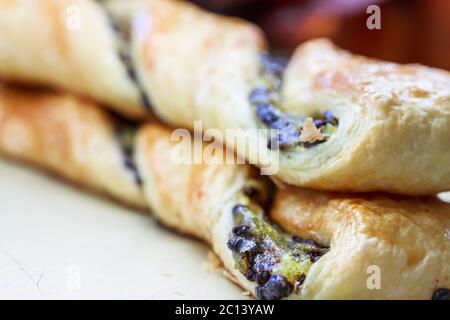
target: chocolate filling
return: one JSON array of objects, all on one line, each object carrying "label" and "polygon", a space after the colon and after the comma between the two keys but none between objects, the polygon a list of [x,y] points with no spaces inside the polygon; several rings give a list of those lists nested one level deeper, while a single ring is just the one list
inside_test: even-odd
[{"label": "chocolate filling", "polygon": [[137,124],[127,120],[114,116],[115,131],[115,135],[118,142],[122,151],[123,163],[127,170],[129,170],[133,175],[134,180],[137,185],[142,186],[142,180],[136,166],[134,159],[134,152],[135,138],[137,130]]},{"label": "chocolate filling", "polygon": [[332,113],[328,111],[313,117],[307,118],[283,112],[278,107],[281,103],[280,91],[282,84],[282,79],[284,71],[287,65],[287,60],[264,53],[261,57],[262,75],[264,84],[255,88],[249,95],[249,100],[254,109],[258,118],[266,127],[277,130],[277,135],[271,138],[267,147],[274,149],[274,142],[282,149],[298,146],[309,148],[326,141],[335,130],[338,125],[338,119],[334,117]]},{"label": "chocolate filling", "polygon": [[227,246],[233,252],[236,268],[249,280],[256,283],[256,298],[266,300],[275,300],[287,297],[294,291],[299,291],[312,264],[328,251],[328,248],[323,247],[310,239],[303,239],[296,236],[292,237],[286,233],[278,226],[269,220],[262,207],[254,198],[243,195],[239,204],[235,205],[232,210],[234,225]]}]

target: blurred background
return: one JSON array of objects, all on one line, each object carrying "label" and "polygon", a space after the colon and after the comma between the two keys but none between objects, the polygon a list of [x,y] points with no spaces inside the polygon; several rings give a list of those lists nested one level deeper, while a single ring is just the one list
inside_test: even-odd
[{"label": "blurred background", "polygon": [[[353,52],[377,58],[404,63],[416,62],[450,70],[450,0],[190,0],[211,11],[234,16],[239,16],[252,21],[259,25],[266,33],[273,49],[290,52],[300,43],[313,37],[329,37],[338,45]],[[381,29],[369,30],[366,26],[366,22],[370,14],[366,13],[367,7],[374,4],[378,5],[381,10]]]}]

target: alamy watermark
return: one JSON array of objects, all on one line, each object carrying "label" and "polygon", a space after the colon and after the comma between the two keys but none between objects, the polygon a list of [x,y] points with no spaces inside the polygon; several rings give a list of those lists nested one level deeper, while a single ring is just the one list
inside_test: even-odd
[{"label": "alamy watermark", "polygon": [[366,19],[366,25],[369,30],[372,30],[377,29],[377,30],[381,29],[381,10],[379,6],[377,5],[371,5],[367,7],[366,12],[366,13],[371,15]]},{"label": "alamy watermark", "polygon": [[[193,133],[186,129],[177,129],[172,132],[171,140],[176,143],[171,152],[171,161],[175,164],[242,164],[247,163],[260,166],[262,175],[273,175],[279,172],[279,151],[278,138],[279,130],[271,129],[227,129],[224,131],[217,129],[209,129],[203,130],[203,126],[201,121],[195,121]],[[237,154],[234,153],[233,150],[237,150]]]}]

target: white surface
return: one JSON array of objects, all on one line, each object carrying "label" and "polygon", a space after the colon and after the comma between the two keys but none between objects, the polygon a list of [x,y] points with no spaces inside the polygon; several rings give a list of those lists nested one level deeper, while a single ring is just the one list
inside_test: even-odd
[{"label": "white surface", "polygon": [[157,299],[243,299],[242,291],[230,283],[219,273],[212,273],[204,270],[208,248],[197,241],[177,235],[157,225],[151,216],[135,212],[109,201],[84,192],[37,171],[0,160],[0,299]]},{"label": "white surface", "polygon": [[88,194],[39,172],[0,160],[0,299],[76,299],[80,298],[95,299],[245,299],[241,290],[228,282],[219,272],[213,273],[204,270],[208,249],[199,242],[170,232],[160,226],[148,215],[137,213],[107,200]]}]

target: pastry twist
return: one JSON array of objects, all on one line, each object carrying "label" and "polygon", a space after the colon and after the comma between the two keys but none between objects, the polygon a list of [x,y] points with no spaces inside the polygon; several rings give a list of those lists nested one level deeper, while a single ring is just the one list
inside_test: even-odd
[{"label": "pastry twist", "polygon": [[136,207],[151,209],[156,218],[171,228],[197,237],[208,243],[220,258],[233,281],[260,299],[376,299],[424,299],[448,297],[450,284],[450,205],[433,198],[410,198],[380,194],[360,195],[325,193],[291,188],[275,189],[267,178],[259,175],[248,165],[224,164],[219,153],[214,153],[208,163],[189,164],[174,162],[173,153],[179,142],[173,140],[169,129],[157,124],[147,124],[134,131],[104,110],[85,100],[62,93],[20,89],[2,85],[0,89],[0,153],[8,157],[33,163],[74,182],[109,194],[118,200]]},{"label": "pastry twist", "polygon": [[15,1],[1,0],[0,5],[0,77],[21,82],[49,85],[66,89],[95,99],[110,106],[115,110],[131,118],[143,118],[149,113],[145,105],[145,95],[141,92],[130,63],[126,43],[105,10],[97,2],[89,0],[19,0]]},{"label": "pastry twist", "polygon": [[[54,85],[90,96],[128,116],[141,117],[146,114],[144,105],[148,98],[156,115],[169,124],[192,129],[196,120],[200,120],[204,130],[215,129],[217,138],[236,150],[240,156],[262,168],[277,168],[274,178],[280,182],[316,189],[355,192],[384,191],[409,195],[431,195],[450,189],[450,76],[447,72],[416,65],[399,65],[356,56],[335,47],[326,40],[316,40],[300,45],[288,64],[266,54],[267,48],[262,32],[251,23],[206,12],[188,3],[170,0],[108,0],[95,2],[90,0],[18,0],[14,1],[0,0],[0,77]],[[81,30],[68,28],[66,9],[75,4],[80,11]],[[230,128],[236,132],[236,143],[223,138]],[[29,26],[25,29],[16,21],[25,21]],[[269,135],[267,129],[276,130],[275,137]]]}]

